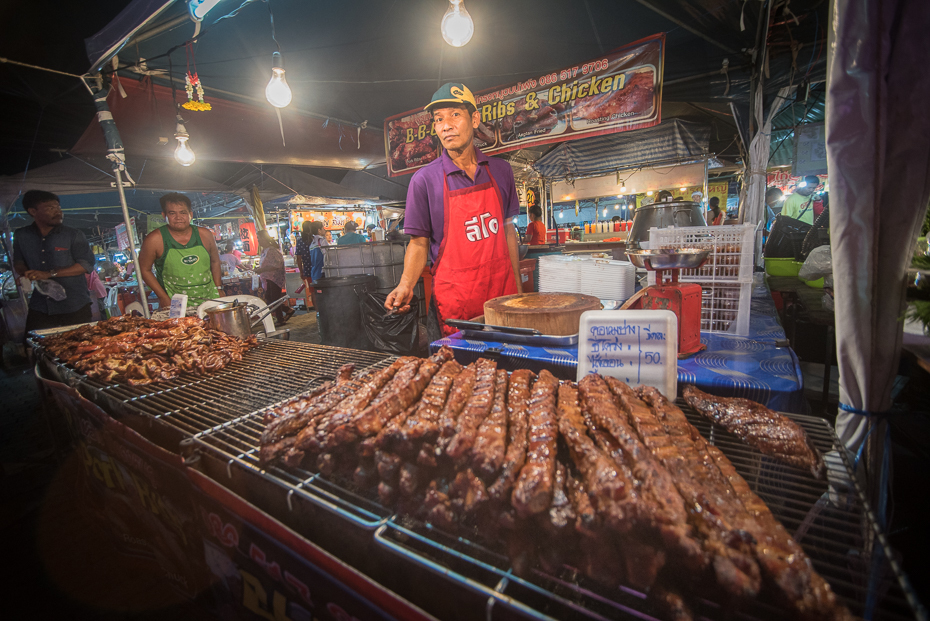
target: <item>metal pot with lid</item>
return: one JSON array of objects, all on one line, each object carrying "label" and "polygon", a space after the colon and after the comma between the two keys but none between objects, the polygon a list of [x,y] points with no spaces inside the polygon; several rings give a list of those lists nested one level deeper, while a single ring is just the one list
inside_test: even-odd
[{"label": "metal pot with lid", "polygon": [[627,240],[627,248],[641,248],[641,242],[649,241],[649,228],[657,228],[703,226],[707,225],[703,213],[701,204],[693,201],[669,201],[655,203],[637,208],[632,227]]}]

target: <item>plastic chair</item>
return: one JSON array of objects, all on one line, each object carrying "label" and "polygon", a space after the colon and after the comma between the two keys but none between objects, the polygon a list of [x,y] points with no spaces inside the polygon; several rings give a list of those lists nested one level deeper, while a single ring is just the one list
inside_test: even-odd
[{"label": "plastic chair", "polygon": [[141,303],[137,301],[133,301],[126,305],[124,310],[124,314],[131,315],[135,312],[140,316],[144,317],[144,311],[143,307]]},{"label": "plastic chair", "polygon": [[[267,308],[267,304],[261,299],[257,297],[248,295],[235,295],[222,297],[207,301],[198,306],[197,310],[197,314],[199,318],[203,319],[206,313],[206,310],[227,302],[238,301],[257,308],[259,312]],[[270,337],[290,331],[288,330],[282,330],[276,333],[272,315],[272,313],[267,313],[262,320],[262,325],[267,336]]]}]

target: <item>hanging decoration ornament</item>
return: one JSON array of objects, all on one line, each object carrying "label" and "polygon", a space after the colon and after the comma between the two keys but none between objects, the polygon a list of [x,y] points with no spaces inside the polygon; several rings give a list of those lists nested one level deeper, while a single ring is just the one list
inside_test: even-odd
[{"label": "hanging decoration ornament", "polygon": [[[208,111],[212,110],[211,104],[204,102],[204,91],[202,83],[196,70],[196,65],[192,43],[186,44],[187,64],[187,71],[185,77],[185,89],[189,100],[182,105],[182,108],[193,111]],[[193,72],[190,70],[193,63]]]}]

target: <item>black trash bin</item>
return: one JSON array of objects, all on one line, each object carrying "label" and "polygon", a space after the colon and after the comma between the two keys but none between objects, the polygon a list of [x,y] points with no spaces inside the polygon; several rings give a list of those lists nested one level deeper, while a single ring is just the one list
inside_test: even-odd
[{"label": "black trash bin", "polygon": [[360,308],[360,302],[363,296],[377,288],[378,280],[376,276],[366,274],[340,277],[322,278],[313,285],[315,290],[315,302],[318,313],[318,325],[322,343],[326,345],[368,350],[372,349],[362,326],[362,316]]}]

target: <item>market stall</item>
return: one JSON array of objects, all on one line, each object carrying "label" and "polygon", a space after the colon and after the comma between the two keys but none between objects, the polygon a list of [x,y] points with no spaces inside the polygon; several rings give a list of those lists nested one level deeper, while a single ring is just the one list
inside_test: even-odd
[{"label": "market stall", "polygon": [[[676,618],[681,609],[702,618],[910,618],[923,615],[829,422],[803,415],[796,361],[774,316],[767,289],[752,277],[754,243],[744,241],[742,227],[714,227],[739,241],[671,240],[666,256],[703,255],[681,273],[645,289],[638,308],[577,317],[576,342],[518,342],[462,334],[436,342],[430,359],[400,358],[350,349],[203,334],[200,323],[98,325],[64,348],[52,338],[35,338],[40,379],[67,414],[85,459],[85,480],[101,516],[132,553],[152,556],[161,576],[188,597],[210,587],[222,615],[267,618],[617,618]],[[731,114],[744,137],[757,133],[748,166],[751,214],[759,211],[769,126],[758,122],[766,95],[781,105],[796,74],[796,59],[776,58],[769,85],[768,31],[773,3],[761,3],[720,21],[705,15],[688,25],[689,7],[667,2],[680,27],[605,54],[593,13],[586,7],[600,56],[576,66],[577,57],[552,59],[562,70],[480,93],[483,147],[503,153],[580,138],[610,145],[615,131],[660,131],[666,37],[677,42],[679,82],[708,78],[705,99],[732,97]],[[95,98],[126,224],[130,226],[123,185],[127,153],[163,154],[164,110],[177,111],[170,53],[181,49],[175,31],[197,7],[139,0],[88,45],[97,79],[84,82]],[[265,107],[256,109],[251,91],[215,101],[216,113],[189,125],[177,116],[178,151],[204,137],[203,158],[364,168],[381,160],[380,137],[361,119],[351,122],[320,114],[282,112],[284,68],[272,13],[273,72]],[[674,176],[674,183],[645,190],[702,188],[707,197],[711,149],[687,147],[666,158],[637,155],[635,161],[550,177],[546,204],[624,194],[624,183],[651,184],[650,175]],[[387,119],[384,140],[390,174],[408,173],[438,153],[421,110]],[[221,46],[197,24],[183,48],[209,62],[226,62],[225,51],[255,36],[236,16],[248,3],[203,28],[229,29]],[[159,53],[167,55],[167,77],[128,85],[129,98],[116,96],[117,72],[145,68]],[[763,431],[752,432],[719,412],[728,406],[763,417]],[[294,29],[327,23],[285,6],[276,21]],[[655,7],[640,1],[622,21],[633,24]],[[713,392],[679,400],[678,381]],[[81,141],[90,152],[103,148],[98,129]],[[251,206],[257,224],[266,225],[257,188]],[[663,378],[640,382],[648,364],[662,369]],[[395,55],[375,54],[371,63],[398,63]],[[743,67],[736,49],[756,50]],[[307,87],[341,80],[292,80]],[[115,127],[121,122],[129,138],[125,149]],[[652,270],[661,252],[641,259]]]},{"label": "market stall", "polygon": [[[38,338],[39,374],[85,448],[85,495],[129,554],[151,555],[155,567],[186,597],[210,587],[225,610],[235,614],[341,616],[472,618],[491,610],[508,618],[612,618],[618,615],[665,615],[641,585],[647,576],[629,574],[622,589],[603,581],[614,569],[604,558],[596,571],[560,562],[553,541],[568,542],[574,529],[560,530],[554,513],[547,544],[538,548],[540,565],[530,571],[515,555],[513,535],[453,523],[425,522],[415,509],[396,503],[384,488],[348,465],[318,467],[316,460],[283,460],[269,429],[280,434],[301,399],[325,398],[328,378],[337,377],[355,394],[362,386],[353,382],[432,368],[436,381],[445,374],[438,367],[452,352],[438,352],[429,360],[402,359],[353,350],[268,340],[205,376],[184,375],[150,384],[113,383],[86,375],[50,352],[67,352]],[[741,481],[746,480],[800,544],[794,555],[804,555],[835,590],[837,601],[817,600],[824,610],[871,611],[888,619],[910,616],[909,587],[896,568],[878,600],[868,599],[869,554],[862,537],[874,532],[883,541],[858,490],[835,488],[752,448],[681,401],[687,423],[728,457]],[[823,420],[791,414],[817,451],[828,452],[838,440]],[[764,595],[744,608],[752,617],[780,618],[777,604]],[[713,590],[703,593],[701,615],[713,619],[724,613]],[[830,481],[845,475],[848,464],[828,464]],[[483,377],[495,377],[493,361],[478,364]],[[820,502],[826,491],[842,495],[839,505]],[[355,363],[355,380],[339,368],[344,363]],[[542,372],[534,390],[556,381]],[[282,364],[312,373],[281,373]],[[510,375],[516,385],[528,378],[525,371]],[[847,559],[850,548],[863,560],[850,565]],[[599,546],[617,535],[599,531]],[[358,442],[326,435],[327,441]],[[591,380],[580,387],[593,390]]]}]

